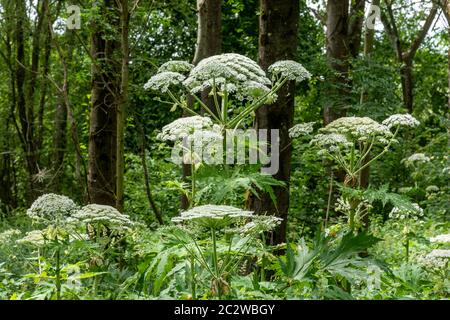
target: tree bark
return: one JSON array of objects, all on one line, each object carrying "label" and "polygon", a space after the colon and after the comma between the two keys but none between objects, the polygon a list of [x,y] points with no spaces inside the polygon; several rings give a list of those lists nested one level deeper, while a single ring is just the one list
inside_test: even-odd
[{"label": "tree bark", "polygon": [[345,115],[346,111],[345,108],[348,103],[349,91],[348,73],[349,67],[348,63],[349,53],[349,42],[348,38],[349,18],[349,5],[348,0],[328,0],[327,5],[327,30],[326,34],[327,40],[327,46],[326,51],[328,63],[331,69],[335,74],[330,77],[329,82],[331,86],[329,90],[329,98],[324,108],[324,119],[325,125]]},{"label": "tree bark", "polygon": [[361,41],[362,35],[363,25],[365,18],[365,0],[351,0],[351,7],[349,20],[348,35],[349,49],[349,53],[352,58],[356,58],[361,50]]},{"label": "tree bark", "polygon": [[116,199],[117,125],[117,117],[118,99],[120,95],[120,62],[117,58],[121,56],[119,41],[101,25],[108,22],[112,27],[119,25],[120,20],[117,6],[115,0],[105,0],[99,3],[101,18],[105,21],[101,24],[94,22],[92,26],[91,41],[91,55],[93,59],[92,68],[92,81],[90,123],[89,138],[89,163],[88,184],[90,203],[116,206]]},{"label": "tree bark", "polygon": [[116,187],[117,191],[116,207],[120,212],[124,212],[124,173],[125,169],[124,152],[126,121],[126,114],[128,106],[129,61],[129,26],[130,14],[128,6],[128,0],[120,0],[120,9],[121,13],[120,17],[121,23],[121,48],[122,52],[121,73],[120,98],[117,111],[117,169],[116,167],[117,175],[117,183]]},{"label": "tree bark", "polygon": [[[269,241],[273,245],[282,243],[286,241],[286,232],[289,204],[289,184],[291,172],[291,161],[292,149],[288,130],[293,126],[295,88],[294,83],[290,81],[278,93],[278,100],[270,106],[264,106],[256,111],[256,129],[279,129],[279,148],[280,152],[279,159],[279,171],[273,176],[277,179],[286,183],[286,187],[274,187],[274,192],[276,196],[276,205],[265,192],[259,198],[251,197],[248,206],[257,214],[272,214],[284,219],[278,229],[271,233]],[[259,24],[259,64],[265,70],[276,61],[290,59],[295,59],[297,48],[297,36],[299,17],[299,1],[281,0],[276,2],[268,0],[260,0],[261,12]]]}]

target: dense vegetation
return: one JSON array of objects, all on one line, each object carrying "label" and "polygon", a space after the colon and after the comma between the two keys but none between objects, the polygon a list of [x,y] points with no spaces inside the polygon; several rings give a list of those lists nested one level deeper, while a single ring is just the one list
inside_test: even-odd
[{"label": "dense vegetation", "polygon": [[[436,299],[450,299],[449,89],[450,81],[449,5],[446,0],[411,1],[407,0],[276,0],[218,0],[178,1],[0,0],[0,145],[0,299]],[[230,142],[233,150],[231,160],[227,153]]]}]

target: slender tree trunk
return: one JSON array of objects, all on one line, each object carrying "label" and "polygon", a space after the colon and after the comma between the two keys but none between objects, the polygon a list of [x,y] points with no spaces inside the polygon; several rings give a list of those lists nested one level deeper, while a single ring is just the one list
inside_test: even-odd
[{"label": "slender tree trunk", "polygon": [[126,114],[128,106],[128,93],[129,71],[129,25],[130,15],[128,5],[128,0],[121,0],[120,4],[121,14],[121,42],[122,56],[121,75],[120,98],[120,102],[118,106],[117,113],[117,186],[116,184],[117,193],[116,206],[119,211],[124,212],[124,173],[125,169],[124,152],[126,121]]},{"label": "slender tree trunk", "polygon": [[[208,57],[222,53],[221,52],[222,39],[221,10],[222,0],[197,0],[198,22],[196,51],[192,63],[195,65],[202,60]],[[187,164],[183,164],[182,170],[183,172],[183,179],[185,179],[191,175],[191,165]],[[203,102],[210,106],[213,104],[212,99],[208,98],[208,91],[205,91],[201,94]],[[185,195],[181,195],[181,208],[186,210],[189,206],[189,200]],[[193,104],[192,97],[188,98],[188,102],[191,106]]]},{"label": "slender tree trunk", "polygon": [[[279,159],[279,171],[273,176],[277,179],[286,183],[286,187],[275,187],[274,192],[276,196],[276,205],[267,193],[261,194],[259,199],[255,197],[250,198],[248,205],[256,214],[273,214],[283,219],[279,228],[272,233],[269,242],[273,244],[279,244],[286,241],[286,232],[289,204],[289,184],[291,172],[291,161],[292,149],[288,131],[293,125],[295,89],[292,82],[284,86],[278,93],[278,99],[273,105],[260,107],[256,114],[256,129],[279,129],[279,148],[280,152]],[[264,70],[278,60],[295,59],[297,48],[297,36],[299,17],[299,1],[283,0],[279,1],[261,0],[261,12],[259,24],[259,63]]]},{"label": "slender tree trunk", "polygon": [[351,7],[349,21],[348,31],[349,53],[352,58],[356,58],[361,50],[361,40],[363,28],[363,25],[365,17],[365,0],[351,0]]},{"label": "slender tree trunk", "polygon": [[326,50],[328,62],[331,69],[335,74],[328,80],[331,86],[329,90],[329,97],[324,109],[324,122],[327,124],[345,115],[346,111],[345,108],[348,103],[349,92],[348,87],[349,86],[348,79],[348,60],[349,54],[348,25],[349,5],[348,0],[328,0],[327,5],[327,46]]},{"label": "slender tree trunk", "polygon": [[411,113],[413,112],[413,77],[412,73],[413,63],[412,59],[403,59],[403,65],[401,66],[400,73],[402,88],[403,99],[404,105],[408,112]]},{"label": "slender tree trunk", "polygon": [[115,0],[105,0],[99,3],[102,23],[93,23],[91,38],[91,55],[94,59],[92,67],[92,81],[89,143],[89,164],[88,185],[90,202],[107,205],[116,206],[117,136],[117,102],[120,95],[120,62],[117,58],[121,56],[120,49],[120,43],[110,31],[104,30],[103,23],[108,23],[112,27],[118,26],[120,21],[118,10]]},{"label": "slender tree trunk", "polygon": [[34,140],[33,128],[34,118],[32,107],[33,107],[32,100],[27,103],[26,96],[26,70],[27,66],[26,59],[25,38],[26,12],[26,5],[24,0],[18,0],[16,3],[16,12],[17,16],[15,32],[16,48],[16,74],[15,84],[17,91],[17,108],[19,115],[19,122],[21,126],[21,132],[27,168],[29,176],[29,185],[30,191],[27,196],[27,201],[29,202],[33,201],[38,192],[39,188],[34,176],[39,172],[38,162]]}]

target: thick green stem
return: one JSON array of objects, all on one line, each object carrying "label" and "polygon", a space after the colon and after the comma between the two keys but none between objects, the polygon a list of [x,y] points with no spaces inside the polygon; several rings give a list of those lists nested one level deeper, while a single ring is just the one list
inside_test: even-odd
[{"label": "thick green stem", "polygon": [[56,277],[56,299],[59,300],[61,299],[61,278],[60,259],[60,248],[58,244],[56,252],[56,271],[55,269]]},{"label": "thick green stem", "polygon": [[213,267],[215,275],[215,278],[217,282],[217,290],[219,298],[220,299],[221,299],[221,295],[220,280],[218,262],[217,251],[216,234],[216,230],[213,228],[211,228],[211,232],[213,245]]},{"label": "thick green stem", "polygon": [[198,299],[196,297],[196,290],[195,273],[195,259],[192,255],[190,260],[191,268],[191,289],[192,299],[194,300]]}]

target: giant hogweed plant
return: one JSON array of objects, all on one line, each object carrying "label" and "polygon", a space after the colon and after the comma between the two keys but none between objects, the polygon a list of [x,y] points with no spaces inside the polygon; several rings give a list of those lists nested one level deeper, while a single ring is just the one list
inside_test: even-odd
[{"label": "giant hogweed plant", "polygon": [[[209,274],[211,281],[210,293],[221,298],[228,295],[231,289],[231,277],[241,265],[244,259],[255,254],[255,249],[258,243],[265,249],[264,240],[260,237],[266,232],[272,230],[280,223],[281,219],[273,216],[254,216],[253,212],[240,209],[231,206],[217,205],[204,205],[182,212],[179,216],[172,219],[173,222],[180,223],[185,226],[198,227],[208,231],[210,235],[210,244],[203,246],[198,240],[198,236],[187,232],[182,228],[178,228],[173,234],[191,256],[191,270],[195,270],[196,264]],[[196,287],[195,274],[193,274],[191,287],[192,297],[196,298]],[[223,236],[220,243],[218,238],[219,234]]]},{"label": "giant hogweed plant", "polygon": [[[130,220],[128,216],[119,212],[114,208],[107,206],[92,204],[81,208],[68,197],[54,194],[45,194],[34,201],[31,207],[26,211],[36,229],[28,232],[21,238],[17,240],[18,244],[32,248],[35,254],[33,267],[36,271],[25,276],[38,284],[36,291],[31,298],[44,299],[76,298],[76,288],[82,289],[81,280],[92,278],[96,281],[98,277],[105,273],[99,266],[106,265],[106,259],[120,257],[121,244],[126,232],[130,231],[137,224]],[[78,254],[82,254],[81,261],[71,262]]]},{"label": "giant hogweed plant", "polygon": [[[251,118],[255,111],[263,105],[269,105],[276,100],[278,90],[289,81],[300,82],[311,77],[310,73],[300,64],[291,60],[279,61],[270,66],[267,73],[262,70],[256,62],[239,54],[229,53],[210,57],[200,61],[196,67],[184,61],[170,61],[162,65],[154,76],[149,79],[143,88],[155,91],[159,94],[168,97],[171,101],[162,101],[172,106],[171,111],[181,107],[189,117],[178,119],[164,127],[158,136],[159,140],[174,142],[174,150],[181,150],[186,152],[184,158],[180,159],[180,163],[192,164],[190,192],[185,194],[189,196],[189,203],[193,206],[198,203],[197,190],[197,179],[196,173],[201,165],[222,163],[223,157],[222,151],[226,139],[236,139],[232,136],[226,136],[226,129],[236,130],[243,127]],[[280,185],[275,179],[257,179],[256,185],[260,191],[270,192],[273,185]],[[194,142],[201,145],[201,155],[193,147]],[[204,92],[208,93],[211,103],[204,103]],[[224,164],[223,171],[227,171],[230,167]],[[247,146],[252,149],[258,146]],[[211,190],[211,185],[205,186]],[[187,101],[194,100],[193,104]],[[252,190],[257,195],[256,189]]]},{"label": "giant hogweed plant", "polygon": [[[162,65],[158,70],[157,74],[150,78],[144,86],[145,89],[151,89],[169,97],[171,101],[164,101],[172,106],[173,111],[179,106],[190,115],[200,116],[200,112],[188,104],[188,97],[192,97],[214,122],[225,128],[234,129],[244,122],[252,113],[265,104],[270,104],[276,100],[276,92],[288,81],[300,82],[311,77],[310,73],[299,63],[289,60],[279,61],[268,67],[268,76],[256,62],[242,55],[230,53],[210,57],[202,60],[195,67],[183,61],[170,61]],[[207,90],[213,101],[213,107],[201,100],[201,94]]]},{"label": "giant hogweed plant", "polygon": [[[319,129],[319,133],[314,136],[310,143],[319,149],[319,155],[323,156],[332,160],[339,168],[345,172],[344,187],[357,189],[361,189],[361,175],[363,170],[379,159],[385,154],[390,151],[390,147],[399,141],[396,138],[399,132],[402,127],[415,127],[420,124],[415,118],[408,114],[396,114],[389,117],[380,123],[368,117],[346,117],[340,118],[330,123],[323,128]],[[370,202],[360,197],[352,197],[347,194],[338,201],[336,208],[348,217],[348,226],[351,230],[355,231],[362,226],[362,219],[370,212]]]}]

